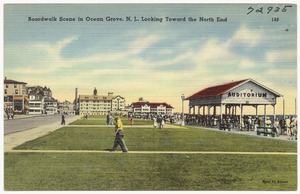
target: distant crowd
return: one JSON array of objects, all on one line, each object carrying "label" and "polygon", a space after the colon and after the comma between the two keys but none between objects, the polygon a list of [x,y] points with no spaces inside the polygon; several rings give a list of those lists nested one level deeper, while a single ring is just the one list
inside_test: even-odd
[{"label": "distant crowd", "polygon": [[[221,115],[202,115],[184,114],[184,121],[185,125],[203,126],[206,127],[218,128],[222,130],[229,130],[252,131],[257,131],[258,128],[263,127],[271,129],[275,132],[277,136],[282,135],[288,135],[290,139],[297,139],[297,119],[292,116],[286,116],[280,119],[276,118],[271,120],[269,117],[246,115],[243,116],[240,121],[240,115],[223,115],[221,120]],[[110,113],[111,114],[107,114],[106,121],[106,125],[114,125],[114,116],[128,117],[132,126],[134,119],[139,119],[152,120],[154,128],[163,128],[166,123],[177,124],[181,124],[183,118],[181,113],[175,113],[171,115],[151,114],[145,114],[141,115],[137,114],[119,115],[114,114]],[[85,115],[86,120],[89,116]]]},{"label": "distant crowd", "polygon": [[286,116],[281,119],[275,118],[274,122],[267,116],[265,120],[263,116],[258,116],[244,115],[240,123],[240,116],[228,116],[222,115],[222,121],[220,116],[212,115],[214,116],[202,115],[193,115],[187,114],[189,115],[185,115],[185,124],[190,125],[204,126],[208,127],[212,127],[231,130],[233,129],[243,131],[257,131],[257,127],[263,127],[272,128],[277,135],[289,135],[290,139],[297,138],[297,119],[292,116]]}]

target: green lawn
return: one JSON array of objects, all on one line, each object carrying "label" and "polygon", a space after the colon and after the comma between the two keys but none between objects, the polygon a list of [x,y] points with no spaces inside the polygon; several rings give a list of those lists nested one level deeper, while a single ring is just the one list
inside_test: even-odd
[{"label": "green lawn", "polygon": [[[106,118],[103,118],[93,117],[91,118],[86,119],[82,118],[77,120],[69,124],[70,125],[106,125]],[[139,119],[134,119],[134,125],[153,125],[153,121],[149,120]],[[130,125],[130,123],[128,118],[122,118],[122,123],[125,125]]]},{"label": "green lawn", "polygon": [[102,153],[98,154],[84,153],[5,153],[5,190],[256,190],[297,190],[297,160],[296,156],[289,156],[259,155],[255,156],[247,155],[233,155],[169,154],[134,154]]},{"label": "green lawn", "polygon": [[[107,153],[11,153],[5,153],[4,164],[4,181],[5,190],[119,190],[245,190],[257,191],[264,190],[274,191],[287,190],[297,190],[297,155],[245,155],[193,154],[175,154]],[[139,150],[194,151],[219,151],[284,152],[297,152],[297,144],[290,142],[278,141],[271,139],[259,138],[189,127],[168,128],[162,130],[151,128],[125,126],[125,140],[130,152]],[[105,150],[111,148],[114,140],[114,127],[78,127],[66,126],[50,134],[19,146],[15,149],[56,150]]]},{"label": "green lawn", "polygon": [[[277,141],[272,139],[267,139],[228,133],[216,131],[210,131],[198,128],[166,128],[162,130],[151,128],[139,128],[127,126],[128,127],[124,127],[125,141],[129,150],[149,150],[153,151],[157,150],[178,151],[249,151],[253,152],[258,151],[295,152],[297,151],[297,145],[292,142]],[[18,149],[48,149],[53,150],[57,149],[76,150],[103,150],[111,148],[114,140],[114,127],[71,127],[66,126],[48,135],[23,144],[15,148]]]}]

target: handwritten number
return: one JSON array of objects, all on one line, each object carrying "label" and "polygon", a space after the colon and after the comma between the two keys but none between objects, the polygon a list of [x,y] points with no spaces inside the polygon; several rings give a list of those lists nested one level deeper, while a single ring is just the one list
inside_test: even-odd
[{"label": "handwritten number", "polygon": [[293,7],[291,6],[285,6],[282,11],[282,12],[286,12],[288,7]]},{"label": "handwritten number", "polygon": [[[267,9],[266,13],[269,14],[273,11],[274,12],[279,12],[281,10],[281,12],[287,12],[289,7],[290,8],[293,6],[289,5],[284,6],[282,9],[280,8],[282,7],[276,7],[270,6],[267,8],[265,9]],[[264,7],[257,8],[253,8],[251,5],[249,8],[248,6],[248,11],[247,15],[248,15],[254,11],[257,13],[265,14],[264,13]]]},{"label": "handwritten number", "polygon": [[255,9],[251,7],[251,6],[247,9],[249,10],[250,8],[250,12],[247,13],[248,16],[251,12],[255,11],[253,10]]},{"label": "handwritten number", "polygon": [[273,9],[273,7],[268,7],[268,11],[267,14],[269,14]]},{"label": "handwritten number", "polygon": [[263,7],[261,7],[261,8],[256,10],[257,13],[259,13],[263,14]]}]

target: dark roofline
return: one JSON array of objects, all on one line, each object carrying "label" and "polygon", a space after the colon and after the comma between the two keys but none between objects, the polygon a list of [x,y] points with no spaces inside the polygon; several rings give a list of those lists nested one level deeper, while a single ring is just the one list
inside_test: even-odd
[{"label": "dark roofline", "polygon": [[134,102],[130,104],[132,105],[130,106],[139,107],[141,105],[146,105],[146,104],[150,106],[151,107],[161,105],[167,106],[165,107],[170,108],[175,108],[173,107],[169,104],[165,102]]},{"label": "dark roofline", "polygon": [[4,84],[28,84],[24,82],[21,82],[9,79],[5,79],[4,82]]}]

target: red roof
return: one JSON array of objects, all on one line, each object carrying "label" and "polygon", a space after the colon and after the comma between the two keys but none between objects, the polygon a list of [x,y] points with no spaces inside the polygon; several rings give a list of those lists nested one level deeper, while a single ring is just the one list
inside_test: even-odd
[{"label": "red roof", "polygon": [[133,102],[132,105],[134,108],[141,108],[139,107],[144,106],[146,105],[151,107],[149,108],[156,108],[161,105],[166,106],[166,108],[173,108],[172,106],[164,102],[163,103],[159,103],[153,102],[154,103],[148,102]]},{"label": "red roof", "polygon": [[199,91],[192,95],[186,98],[185,100],[188,100],[202,98],[213,97],[218,96],[223,94],[229,90],[248,80],[249,79],[244,79],[246,80],[241,80],[233,82],[223,84],[214,86],[208,87]]}]

